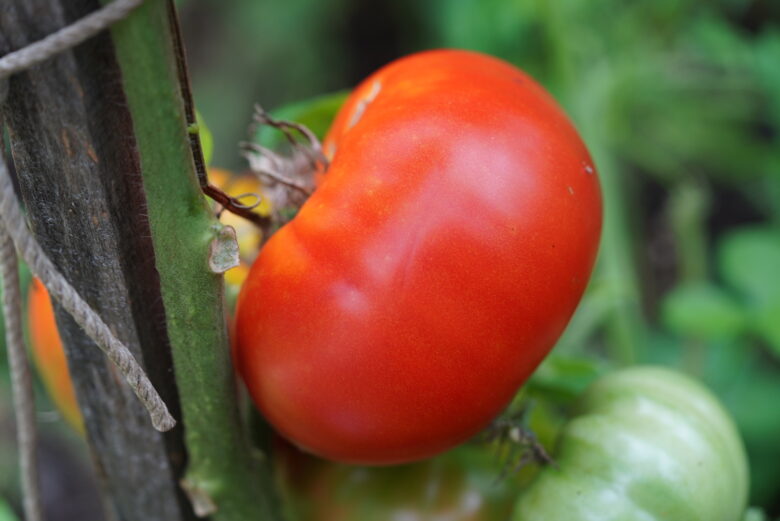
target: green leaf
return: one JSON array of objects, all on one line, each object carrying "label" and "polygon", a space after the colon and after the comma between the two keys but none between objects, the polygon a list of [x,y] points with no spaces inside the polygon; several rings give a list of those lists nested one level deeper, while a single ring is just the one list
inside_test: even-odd
[{"label": "green leaf", "polygon": [[542,397],[557,403],[566,403],[575,399],[600,375],[604,372],[606,368],[604,363],[594,358],[581,355],[559,355],[554,353],[548,356],[534,373],[528,383],[528,388],[532,395]]},{"label": "green leaf", "polygon": [[775,304],[780,298],[780,230],[767,227],[761,227],[756,226],[741,229],[728,234],[721,240],[718,258],[718,265],[722,276],[729,284],[743,292],[759,305]]},{"label": "green leaf", "polygon": [[[323,95],[286,105],[272,111],[271,114],[277,119],[295,122],[306,126],[322,141],[337,113],[350,93],[349,91],[339,91],[334,93]],[[269,148],[276,148],[283,144],[285,140],[281,132],[267,127],[260,127],[254,137],[254,141]]]},{"label": "green leaf", "polygon": [[770,114],[775,125],[780,124],[780,97],[776,93],[780,92],[780,70],[777,66],[778,60],[780,60],[780,28],[774,26],[762,32],[753,50],[755,71],[760,84],[765,92],[774,94],[766,97],[768,103],[771,110]]},{"label": "green leaf", "polygon": [[718,258],[719,268],[724,279],[730,284],[744,293],[748,299],[751,307],[750,326],[773,350],[776,354],[780,356],[780,231],[773,228],[756,226],[741,229],[730,233],[721,241]]},{"label": "green leaf", "polygon": [[0,521],[18,521],[18,518],[4,499],[0,498]]},{"label": "green leaf", "polygon": [[213,137],[202,116],[198,111],[196,111],[197,131],[199,134],[205,165],[209,167],[213,154]]},{"label": "green leaf", "polygon": [[775,353],[780,357],[780,299],[776,299],[771,305],[764,306],[754,312],[752,324],[755,330]]},{"label": "green leaf", "polygon": [[661,307],[661,319],[665,326],[672,331],[681,335],[704,339],[717,339],[734,337],[744,330],[747,320],[746,312],[735,299],[723,289],[710,283],[695,283],[676,287],[664,297]]},{"label": "green leaf", "polygon": [[780,446],[777,442],[780,437],[780,417],[777,413],[777,404],[780,400],[780,380],[777,376],[777,370],[747,344],[743,342],[717,342],[709,345],[707,351],[707,361],[703,370],[703,379],[716,393],[732,415],[745,442],[750,462],[751,502],[755,504],[766,504],[774,497],[780,474],[780,467],[776,464],[780,459]]},{"label": "green leaf", "polygon": [[760,508],[754,507],[749,507],[746,511],[741,521],[767,521],[767,518],[764,512]]}]

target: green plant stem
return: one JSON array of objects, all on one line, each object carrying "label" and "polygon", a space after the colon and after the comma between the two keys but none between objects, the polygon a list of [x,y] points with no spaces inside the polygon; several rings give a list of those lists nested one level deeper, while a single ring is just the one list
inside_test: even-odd
[{"label": "green plant stem", "polygon": [[126,20],[114,26],[112,32],[135,129],[155,253],[173,358],[176,380],[180,395],[189,467],[183,482],[197,513],[208,514],[216,521],[276,520],[270,509],[269,490],[262,486],[257,462],[253,458],[242,427],[236,397],[236,383],[230,359],[222,295],[222,277],[209,271],[208,262],[209,243],[214,237],[216,224],[199,189],[188,133],[184,99],[173,31],[168,9],[173,8],[164,0],[149,0]]},{"label": "green plant stem", "polygon": [[709,196],[704,185],[691,179],[683,179],[671,188],[668,204],[668,213],[669,223],[674,235],[678,264],[678,282],[699,282],[706,279],[708,270],[707,259],[706,223],[709,207]]},{"label": "green plant stem", "polygon": [[[677,284],[704,282],[708,276],[706,220],[709,208],[709,194],[704,185],[690,178],[678,177],[679,181],[671,188],[667,209],[670,227],[674,235],[678,269]],[[691,374],[701,376],[704,368],[707,346],[701,339],[691,338],[685,342],[684,365]]]}]

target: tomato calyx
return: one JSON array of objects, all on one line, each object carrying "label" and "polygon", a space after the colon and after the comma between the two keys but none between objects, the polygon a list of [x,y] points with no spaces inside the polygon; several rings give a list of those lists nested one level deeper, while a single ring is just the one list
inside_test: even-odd
[{"label": "tomato calyx", "polygon": [[277,152],[256,142],[244,142],[240,144],[243,156],[248,162],[250,172],[257,177],[266,189],[274,210],[272,218],[277,228],[290,220],[315,190],[317,177],[325,173],[329,166],[329,160],[323,152],[322,145],[316,135],[303,124],[274,118],[259,105],[256,105],[249,131],[250,136],[256,135],[261,127],[269,127],[282,133],[288,146],[288,153]]},{"label": "tomato calyx", "polygon": [[502,470],[498,479],[502,480],[509,476],[517,474],[528,465],[535,464],[542,466],[550,466],[557,468],[556,462],[541,443],[533,430],[528,424],[531,405],[528,405],[516,413],[497,419],[485,430],[484,435],[487,442],[497,444],[505,453],[505,459]]},{"label": "tomato calyx", "polygon": [[[264,193],[248,192],[237,195],[230,195],[207,180],[201,183],[201,191],[217,203],[215,214],[218,219],[225,210],[249,221],[261,230],[265,241],[279,228],[293,217],[304,203],[312,194],[316,186],[316,176],[324,174],[329,167],[329,160],[323,152],[321,144],[315,133],[303,124],[274,118],[260,106],[256,105],[249,131],[249,135],[256,135],[259,129],[267,126],[282,133],[289,146],[289,154],[275,151],[256,142],[241,142],[242,155],[249,163],[249,174],[257,178]],[[260,215],[254,210],[268,200],[273,211],[270,216]]]},{"label": "tomato calyx", "polygon": [[[260,126],[269,126],[277,130],[281,131],[294,151],[298,152],[308,160],[310,166],[314,171],[319,167],[318,163],[322,164],[324,170],[328,170],[329,162],[322,150],[322,146],[318,138],[309,128],[302,124],[298,123],[274,118],[258,104],[256,104],[253,116],[253,122],[250,126],[250,134],[255,134]],[[296,132],[305,138],[305,143],[300,141],[294,132]]]}]

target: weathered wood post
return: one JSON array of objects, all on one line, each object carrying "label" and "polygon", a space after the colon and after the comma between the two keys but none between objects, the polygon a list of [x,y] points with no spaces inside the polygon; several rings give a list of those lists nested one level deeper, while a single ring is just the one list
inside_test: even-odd
[{"label": "weathered wood post", "polygon": [[[31,227],[53,262],[140,361],[179,424],[165,435],[152,429],[147,413],[102,354],[64,311],[58,309],[57,318],[87,432],[87,439],[104,491],[110,519],[171,521],[195,519],[195,514],[221,519],[271,519],[266,498],[240,427],[222,307],[221,276],[208,271],[208,246],[220,228],[209,212],[198,187],[196,171],[203,168],[177,24],[172,1],[150,0],[112,29],[40,65],[11,77],[2,113],[9,132],[14,163]],[[100,7],[99,0],[8,0],[0,9],[0,55],[22,47],[67,25]]]}]

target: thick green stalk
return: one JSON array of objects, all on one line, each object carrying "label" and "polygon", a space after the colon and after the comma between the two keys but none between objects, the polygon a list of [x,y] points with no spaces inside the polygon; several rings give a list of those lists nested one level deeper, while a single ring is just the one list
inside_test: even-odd
[{"label": "thick green stalk", "polygon": [[114,26],[112,35],[136,135],[157,268],[160,278],[168,332],[173,356],[176,380],[180,396],[188,457],[188,470],[183,482],[198,514],[210,514],[214,520],[235,521],[274,519],[269,508],[269,491],[263,487],[242,428],[236,400],[236,384],[231,363],[224,317],[221,276],[210,272],[208,263],[209,247],[219,227],[209,210],[199,188],[188,130],[188,90],[176,44],[177,35],[169,4],[164,0],[149,0],[126,20]]}]

